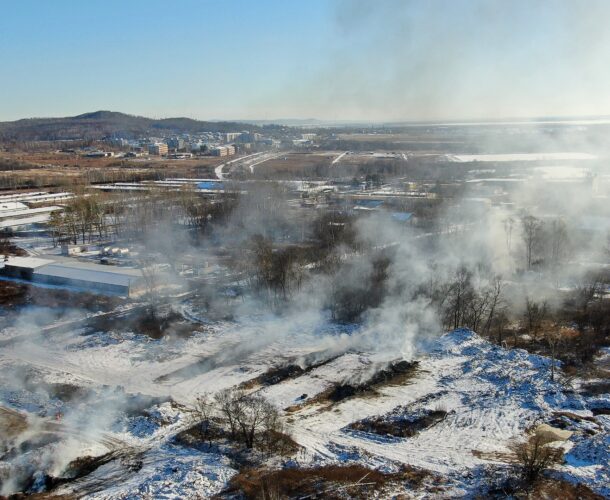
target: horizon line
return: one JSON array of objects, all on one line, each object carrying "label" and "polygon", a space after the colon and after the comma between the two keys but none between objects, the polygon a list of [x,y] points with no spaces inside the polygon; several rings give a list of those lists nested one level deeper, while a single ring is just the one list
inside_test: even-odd
[{"label": "horizon line", "polygon": [[302,118],[198,118],[190,116],[171,115],[159,117],[104,109],[94,110],[73,115],[55,116],[30,116],[0,121],[5,124],[26,120],[44,120],[77,118],[85,115],[105,112],[122,114],[126,116],[154,120],[188,119],[199,122],[222,123],[272,124],[285,125],[289,122],[309,124],[332,125],[347,125],[357,126],[361,125],[382,126],[409,126],[428,125],[442,126],[504,124],[525,124],[575,122],[589,122],[593,124],[597,122],[610,121],[610,115],[606,114],[594,115],[573,115],[527,116],[520,116],[494,118],[476,117],[471,118],[394,120],[338,119],[316,118],[312,117]]}]

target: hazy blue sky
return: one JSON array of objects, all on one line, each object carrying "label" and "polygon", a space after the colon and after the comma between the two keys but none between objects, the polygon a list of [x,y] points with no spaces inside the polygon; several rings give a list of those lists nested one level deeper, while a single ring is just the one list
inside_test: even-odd
[{"label": "hazy blue sky", "polygon": [[183,116],[206,119],[301,118],[387,120],[445,119],[610,114],[610,0],[249,0],[0,0],[0,121],[35,116],[67,116],[103,108],[156,117]]}]

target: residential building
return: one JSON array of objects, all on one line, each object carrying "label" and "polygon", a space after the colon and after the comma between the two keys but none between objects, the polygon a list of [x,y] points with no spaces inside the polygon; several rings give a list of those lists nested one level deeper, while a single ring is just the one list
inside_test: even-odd
[{"label": "residential building", "polygon": [[149,154],[157,156],[160,156],[167,155],[169,150],[168,145],[164,143],[155,143],[150,145],[149,146]]}]

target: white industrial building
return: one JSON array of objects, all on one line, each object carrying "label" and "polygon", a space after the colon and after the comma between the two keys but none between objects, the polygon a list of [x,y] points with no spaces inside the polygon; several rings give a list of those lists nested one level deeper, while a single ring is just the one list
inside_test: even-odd
[{"label": "white industrial building", "polygon": [[[50,193],[37,191],[39,192],[29,192],[0,196],[0,204],[4,204],[8,202],[18,202],[22,204],[46,203],[51,202],[65,201],[74,198],[73,193],[68,192]],[[25,204],[23,208],[27,208]]]},{"label": "white industrial building", "polygon": [[[48,221],[52,212],[63,210],[61,207],[55,206],[35,208],[21,207],[22,202],[5,202],[0,205],[0,228],[9,228],[24,227],[32,224],[43,223]],[[3,206],[8,207],[3,209]]]},{"label": "white industrial building", "polygon": [[0,265],[0,276],[25,280],[35,283],[77,288],[85,291],[98,292],[127,296],[133,295],[144,288],[144,281],[141,269],[112,266],[93,263],[85,263],[69,259],[59,260],[31,257],[10,257]]},{"label": "white industrial building", "polygon": [[21,202],[17,201],[0,201],[0,217],[9,215],[13,213],[18,212],[25,210],[28,210],[28,206]]}]

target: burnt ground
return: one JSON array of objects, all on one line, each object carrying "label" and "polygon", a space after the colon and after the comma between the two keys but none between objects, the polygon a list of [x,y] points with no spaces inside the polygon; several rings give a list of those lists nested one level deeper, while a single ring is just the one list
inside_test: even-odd
[{"label": "burnt ground", "polygon": [[367,499],[377,496],[383,497],[385,491],[392,487],[400,486],[412,490],[419,488],[430,475],[427,471],[405,466],[397,472],[388,473],[356,464],[350,465],[331,465],[313,468],[288,468],[277,470],[262,468],[245,468],[232,478],[227,488],[216,497],[219,498],[232,498],[239,497],[249,499],[288,498],[317,498],[340,499],[346,498]]},{"label": "burnt ground", "polygon": [[347,427],[350,429],[385,436],[389,436],[403,438],[412,437],[422,431],[435,425],[443,420],[446,416],[448,412],[440,410],[430,410],[418,415],[387,418],[388,417],[378,417],[367,419],[352,423]]},{"label": "burnt ground", "polygon": [[322,392],[301,404],[294,405],[284,409],[288,412],[292,412],[297,410],[306,405],[317,404],[321,403],[327,405],[331,405],[342,401],[352,397],[364,397],[376,395],[378,390],[385,386],[400,385],[404,385],[417,375],[419,368],[419,363],[415,361],[410,362],[405,360],[401,360],[392,363],[377,371],[370,379],[365,382],[357,384],[337,384]]},{"label": "burnt ground", "polygon": [[24,284],[10,281],[0,280],[0,305],[4,308],[11,309],[17,306],[23,305],[28,302],[28,292],[30,287]]},{"label": "burnt ground", "polygon": [[0,406],[0,435],[6,438],[12,438],[24,432],[27,428],[27,421],[25,415],[17,411]]},{"label": "burnt ground", "polygon": [[109,311],[124,303],[124,299],[115,297],[84,292],[73,292],[68,290],[54,289],[33,286],[28,284],[14,281],[4,280],[0,280],[0,306],[8,310],[20,306],[30,305],[44,307],[82,309],[93,311]]},{"label": "burnt ground", "polygon": [[176,338],[188,338],[202,326],[197,323],[195,323],[185,318],[179,313],[172,310],[159,311],[152,315],[148,309],[144,307],[139,307],[120,315],[120,321],[117,321],[117,316],[112,315],[108,316],[94,317],[88,321],[88,325],[92,330],[99,331],[105,331],[132,332],[140,335],[144,335],[156,340],[167,337]]},{"label": "burnt ground", "polygon": [[67,310],[76,310],[90,312],[109,312],[125,301],[115,297],[100,295],[84,292],[76,293],[68,290],[50,289],[34,286],[24,283],[0,279],[0,328],[10,327],[28,308],[45,308],[46,324],[51,320],[59,320],[63,318]]},{"label": "burnt ground", "polygon": [[241,384],[239,388],[246,389],[252,389],[258,387],[263,387],[277,384],[289,379],[297,378],[331,362],[339,356],[333,356],[320,361],[316,361],[305,359],[302,366],[299,364],[291,363],[277,367],[272,367],[264,373],[252,379]]},{"label": "burnt ground", "polygon": [[157,383],[165,383],[174,380],[185,380],[190,377],[194,377],[212,370],[218,367],[222,362],[218,360],[213,356],[203,358],[189,365],[158,377],[154,381]]},{"label": "burnt ground", "polygon": [[[99,442],[111,450],[107,453],[97,456],[82,456],[75,459],[62,471],[55,475],[47,474],[41,477],[36,468],[23,468],[17,469],[22,492],[30,493],[43,486],[46,494],[51,495],[55,488],[88,475],[104,464],[119,459],[122,465],[132,472],[137,472],[142,466],[142,456],[146,449],[138,449],[110,435],[105,435],[99,438]],[[62,440],[67,435],[77,435],[80,431],[67,425],[62,421],[50,417],[37,422],[34,434],[29,432],[30,428],[26,414],[7,408],[0,407],[0,433],[7,438],[5,443],[0,442],[0,457],[7,459],[17,458],[28,452]],[[144,415],[150,406],[159,404],[167,400],[138,394],[129,394],[121,398],[123,406],[122,411],[128,416]],[[67,387],[56,388],[54,384],[49,384],[54,390],[64,393]],[[74,392],[68,391],[68,397],[75,397]],[[0,485],[5,478],[0,477]]]}]

